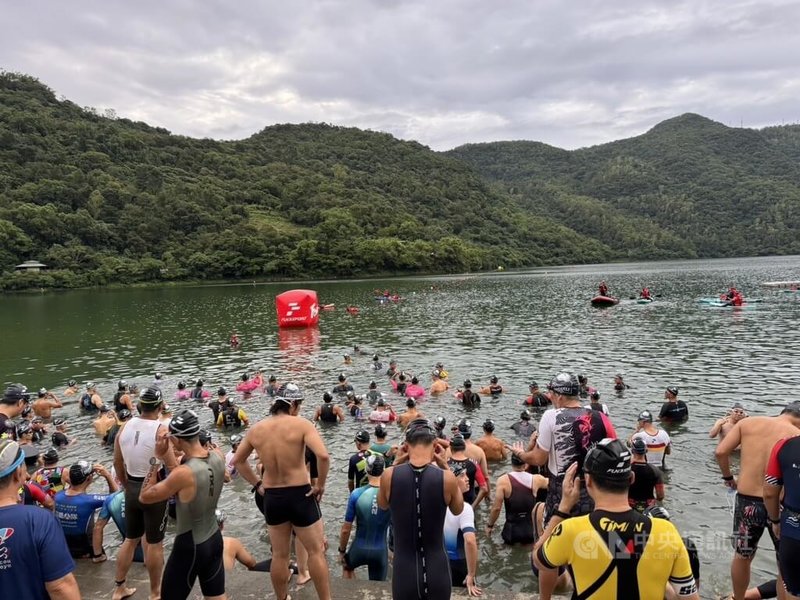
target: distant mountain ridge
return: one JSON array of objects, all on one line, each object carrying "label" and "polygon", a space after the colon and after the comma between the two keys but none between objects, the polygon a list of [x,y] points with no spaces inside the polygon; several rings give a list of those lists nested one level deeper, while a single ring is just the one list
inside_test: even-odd
[{"label": "distant mountain ridge", "polygon": [[[321,124],[273,125],[239,142],[192,138],[70,103],[30,76],[0,71],[0,289],[83,286],[148,281],[365,276],[390,274],[458,272],[552,264],[701,257],[800,253],[800,126],[784,126],[753,130],[732,128],[689,113],[663,122],[637,137],[573,151],[527,141],[470,144],[443,153],[384,134]],[[14,272],[15,264],[37,259],[49,266],[41,273]]]},{"label": "distant mountain ridge", "polygon": [[[800,253],[797,231],[800,224],[800,126],[771,127],[760,130],[732,128],[695,114],[687,114],[662,122],[640,136],[573,151],[562,150],[534,142],[504,142],[464,145],[446,153],[468,163],[501,191],[511,194],[521,205],[552,218],[567,214],[563,223],[633,258],[656,257],[670,247],[683,256],[711,257]],[[652,235],[657,238],[650,247],[640,245]]]}]

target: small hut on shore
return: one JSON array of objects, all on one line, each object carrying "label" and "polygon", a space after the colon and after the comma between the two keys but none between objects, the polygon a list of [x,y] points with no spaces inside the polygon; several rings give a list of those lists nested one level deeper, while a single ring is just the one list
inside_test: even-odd
[{"label": "small hut on shore", "polygon": [[15,270],[19,272],[39,272],[48,266],[38,261],[33,260],[29,260],[15,266]]}]

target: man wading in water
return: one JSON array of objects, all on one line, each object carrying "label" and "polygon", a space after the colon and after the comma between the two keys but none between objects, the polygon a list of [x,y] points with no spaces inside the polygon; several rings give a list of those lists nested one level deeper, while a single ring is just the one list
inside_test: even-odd
[{"label": "man wading in water", "polygon": [[[240,475],[253,486],[253,491],[264,496],[264,511],[272,545],[271,581],[277,598],[283,600],[288,597],[289,556],[292,530],[308,552],[308,566],[318,597],[322,600],[330,600],[329,574],[324,551],[324,533],[319,503],[324,491],[330,463],[329,453],[312,422],[297,416],[304,396],[296,384],[287,383],[270,408],[270,417],[260,421],[249,430],[234,455],[233,462]],[[306,467],[306,446],[315,455],[318,466],[318,477],[314,486],[310,484],[309,473]],[[253,450],[256,450],[264,467],[263,479],[259,479],[247,461]]]}]

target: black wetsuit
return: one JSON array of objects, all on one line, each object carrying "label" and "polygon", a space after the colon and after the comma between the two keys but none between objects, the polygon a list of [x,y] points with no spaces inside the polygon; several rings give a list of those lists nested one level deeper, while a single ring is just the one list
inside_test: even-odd
[{"label": "black wetsuit", "polygon": [[463,495],[465,502],[471,504],[475,501],[477,495],[476,488],[476,479],[478,467],[471,459],[457,459],[451,458],[447,460],[450,466],[457,465],[466,470],[469,488]]},{"label": "black wetsuit", "polygon": [[512,490],[510,495],[504,499],[504,504],[506,520],[501,534],[504,542],[508,544],[532,544],[534,540],[531,513],[537,499],[533,496],[530,485],[526,483],[527,473],[512,473],[508,475]]},{"label": "black wetsuit", "polygon": [[465,408],[476,408],[480,407],[481,400],[479,395],[475,393],[468,389],[465,389],[462,393],[462,397],[461,399],[462,403]]},{"label": "black wetsuit", "polygon": [[121,398],[127,394],[126,392],[122,391],[117,391],[113,398],[114,409],[117,413],[122,410],[129,408],[125,404],[121,402]]},{"label": "black wetsuit", "polygon": [[391,479],[391,492],[390,503],[392,527],[394,534],[394,561],[392,583],[393,598],[400,600],[448,600],[451,596],[451,579],[449,561],[445,551],[443,527],[447,508],[443,498],[444,472],[435,466],[427,465],[418,469],[407,463],[394,468]]},{"label": "black wetsuit", "polygon": [[672,422],[683,422],[688,419],[689,414],[687,405],[684,401],[678,400],[674,403],[668,402],[663,403],[662,407],[659,414],[659,418],[665,421]]},{"label": "black wetsuit", "polygon": [[331,402],[326,402],[321,406],[320,411],[320,420],[324,422],[335,423],[338,419],[338,418],[334,410],[334,406]]}]

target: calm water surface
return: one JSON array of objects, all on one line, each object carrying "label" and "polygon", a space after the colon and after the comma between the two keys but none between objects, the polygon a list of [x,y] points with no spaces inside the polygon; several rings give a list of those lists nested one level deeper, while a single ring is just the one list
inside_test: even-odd
[{"label": "calm water surface", "polygon": [[[530,379],[545,384],[555,371],[583,371],[602,394],[620,435],[630,435],[639,410],[659,410],[665,385],[677,385],[692,414],[687,424],[674,428],[666,504],[682,532],[695,536],[701,552],[703,597],[728,591],[730,509],[706,432],[734,401],[741,401],[752,414],[776,414],[784,403],[796,397],[800,359],[800,296],[758,287],[762,281],[800,279],[799,257],[611,265],[538,270],[491,275],[355,282],[81,291],[0,297],[0,328],[5,338],[0,354],[0,377],[7,383],[20,381],[33,390],[43,386],[61,391],[69,378],[98,381],[100,393],[109,403],[120,377],[147,386],[156,371],[164,372],[169,397],[178,382],[204,378],[210,391],[222,384],[232,389],[241,373],[259,367],[283,380],[295,380],[307,392],[303,413],[308,417],[343,370],[361,394],[372,377],[370,356],[356,357],[354,366],[343,367],[342,355],[358,343],[367,352],[397,359],[401,367],[424,375],[424,384],[435,362],[443,361],[454,384],[468,377],[481,384],[496,374],[508,393],[469,414],[476,429],[487,416],[496,420],[499,435],[511,441],[510,425],[517,419]],[[338,533],[347,498],[346,469],[359,423],[350,419],[340,426],[321,429],[334,460],[323,506],[333,565]],[[491,588],[534,591],[526,550],[499,544],[499,527],[491,542],[480,533],[480,582]],[[323,314],[318,329],[277,331],[273,296],[294,286],[317,289],[322,303],[337,303],[338,311]],[[246,484],[238,480],[226,488],[220,503],[229,515],[226,531],[242,538],[260,559],[266,555],[266,535]],[[62,410],[79,442],[66,452],[66,460],[87,457],[108,463],[111,456],[83,426],[88,424],[73,405]],[[732,284],[764,302],[739,310],[707,308],[695,302],[698,297],[714,295]],[[444,415],[452,424],[463,412],[451,397],[427,400],[421,409],[430,417]],[[593,309],[588,301],[601,277],[624,302],[610,309]],[[374,287],[390,287],[407,299],[398,305],[380,306],[371,299]],[[640,305],[626,299],[644,284],[661,296],[651,305]],[[770,555],[762,551],[754,566],[754,581],[761,582],[772,572]],[[264,416],[268,400],[255,398],[242,404],[253,419]],[[623,372],[631,388],[621,397],[612,392],[614,372]],[[243,342],[239,350],[230,350],[226,338],[235,327]],[[347,303],[362,307],[355,318],[342,310]],[[491,465],[493,478],[509,469],[509,464]],[[489,510],[483,507],[476,516],[481,530]],[[381,375],[378,386],[391,397],[389,384]],[[218,434],[217,441],[227,450],[227,434]],[[211,410],[203,409],[202,417],[210,428]],[[106,539],[114,545],[118,542],[109,528]]]}]

